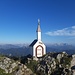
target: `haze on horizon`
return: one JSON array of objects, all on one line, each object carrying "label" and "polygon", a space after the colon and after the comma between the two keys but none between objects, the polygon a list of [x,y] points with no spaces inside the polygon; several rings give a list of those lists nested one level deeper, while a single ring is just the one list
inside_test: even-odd
[{"label": "haze on horizon", "polygon": [[36,31],[38,23],[38,18],[40,19],[41,25],[42,35],[42,39],[44,43],[65,43],[74,44],[75,46],[75,1],[73,0],[0,0],[0,43],[31,43],[36,37]]}]

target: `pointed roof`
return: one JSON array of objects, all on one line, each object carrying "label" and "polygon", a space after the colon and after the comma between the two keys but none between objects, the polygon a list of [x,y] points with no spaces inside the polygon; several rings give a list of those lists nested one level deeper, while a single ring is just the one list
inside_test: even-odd
[{"label": "pointed roof", "polygon": [[41,32],[40,24],[40,20],[38,18],[38,23],[37,32]]},{"label": "pointed roof", "polygon": [[38,40],[36,39],[28,46],[33,47]]}]

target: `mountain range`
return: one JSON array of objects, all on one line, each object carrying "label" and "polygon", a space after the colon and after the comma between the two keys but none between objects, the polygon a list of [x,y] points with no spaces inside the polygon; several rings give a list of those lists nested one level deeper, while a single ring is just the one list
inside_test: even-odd
[{"label": "mountain range", "polygon": [[[28,44],[0,44],[0,54],[7,55],[20,56],[24,56],[30,54],[32,54],[32,48],[28,46],[30,45]],[[61,44],[54,43],[56,44],[46,44],[46,47],[47,53],[50,52],[60,52],[65,51],[69,54],[75,54],[75,46],[73,45],[72,45],[65,43],[59,43]]]}]

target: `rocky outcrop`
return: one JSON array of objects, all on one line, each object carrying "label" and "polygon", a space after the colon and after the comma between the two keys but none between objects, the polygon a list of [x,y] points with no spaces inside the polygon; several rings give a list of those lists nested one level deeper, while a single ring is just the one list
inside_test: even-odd
[{"label": "rocky outcrop", "polygon": [[73,55],[72,56],[71,67],[74,66],[75,66],[75,54]]},{"label": "rocky outcrop", "polygon": [[73,55],[72,56],[71,65],[72,75],[75,75],[75,54]]},{"label": "rocky outcrop", "polygon": [[26,65],[22,64],[18,61],[15,61],[7,57],[0,57],[0,68],[4,70],[6,74],[7,73],[12,73],[14,75],[30,75],[34,73],[29,69],[29,67],[28,69]]},{"label": "rocky outcrop", "polygon": [[[36,71],[34,71],[38,74],[36,75],[70,75],[74,73],[74,71],[71,71],[71,63],[72,57],[70,57],[66,52],[62,52],[60,53],[49,53],[44,56],[43,57],[38,59],[38,64],[35,66],[33,67],[36,67]],[[32,61],[32,60],[31,59],[31,61]]]},{"label": "rocky outcrop", "polygon": [[15,75],[30,75],[34,73],[29,69],[27,68],[28,67],[22,64],[19,64],[17,69],[14,74]]},{"label": "rocky outcrop", "polygon": [[14,62],[14,60],[12,60],[9,58],[5,57],[1,57],[0,64],[0,68],[4,70],[6,74],[7,73],[12,73],[18,65],[20,63],[18,62]]},{"label": "rocky outcrop", "polygon": [[[53,69],[54,70],[56,68],[56,62],[55,62],[55,58],[50,55],[50,53],[46,55],[42,59],[41,58],[39,59],[39,64],[37,65],[37,72],[38,72],[38,75],[39,75],[39,73],[42,73],[42,75],[45,75],[45,74],[50,75]],[[40,60],[41,59],[41,60]]]},{"label": "rocky outcrop", "polygon": [[[7,73],[12,73],[12,75],[75,75],[75,55],[69,56],[66,52],[62,52],[60,53],[48,53],[42,57],[37,59],[39,60],[37,61],[36,61],[29,57],[25,57],[25,59],[23,58],[22,62],[16,61],[14,61],[14,60],[7,57],[2,57],[4,56],[0,57],[0,68],[4,70],[6,74]],[[24,62],[25,61],[27,62]],[[37,74],[34,74],[35,73]]]}]

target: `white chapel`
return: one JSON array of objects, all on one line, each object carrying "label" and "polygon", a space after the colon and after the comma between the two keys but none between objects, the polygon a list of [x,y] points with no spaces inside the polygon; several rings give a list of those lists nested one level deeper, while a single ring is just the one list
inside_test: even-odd
[{"label": "white chapel", "polygon": [[32,52],[33,58],[36,58],[41,57],[46,54],[46,47],[42,41],[41,36],[41,31],[40,24],[40,20],[38,20],[38,26],[36,31],[37,35],[37,39],[34,40],[30,45],[32,48]]}]

